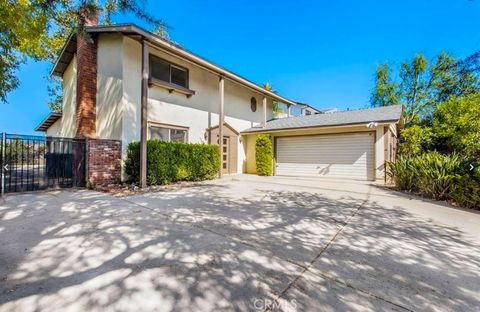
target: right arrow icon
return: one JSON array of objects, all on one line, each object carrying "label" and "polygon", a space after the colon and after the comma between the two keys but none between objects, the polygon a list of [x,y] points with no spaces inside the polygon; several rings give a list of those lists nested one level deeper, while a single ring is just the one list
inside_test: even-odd
[{"label": "right arrow icon", "polygon": [[470,164],[470,170],[471,172],[474,168],[473,164]]}]

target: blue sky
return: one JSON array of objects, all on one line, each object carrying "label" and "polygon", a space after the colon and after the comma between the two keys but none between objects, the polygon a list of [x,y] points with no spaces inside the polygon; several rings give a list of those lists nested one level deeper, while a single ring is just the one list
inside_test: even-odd
[{"label": "blue sky", "polygon": [[[387,61],[394,65],[419,53],[423,53],[430,59],[442,51],[447,51],[458,57],[464,57],[480,49],[480,0],[401,0],[355,1],[351,0],[307,1],[207,1],[195,0],[149,1],[146,5],[150,13],[163,19],[170,27],[171,37],[187,49],[257,83],[270,82],[279,93],[291,99],[309,103],[318,108],[330,108],[349,109],[366,107],[373,84],[373,74],[377,65]],[[9,105],[0,104],[0,132],[32,134],[34,127],[50,112],[46,104],[48,98],[44,79],[49,64],[29,62],[19,72],[21,86],[8,96]],[[134,22],[145,27],[141,22],[130,16],[117,17],[115,22]]]}]

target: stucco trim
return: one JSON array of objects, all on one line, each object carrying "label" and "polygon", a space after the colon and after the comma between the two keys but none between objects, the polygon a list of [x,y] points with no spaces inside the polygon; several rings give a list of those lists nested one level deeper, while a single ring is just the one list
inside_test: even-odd
[{"label": "stucco trim", "polygon": [[[302,130],[328,129],[329,128],[335,129],[336,128],[354,127],[363,126],[368,126],[369,122],[365,123],[353,123],[337,125],[314,126],[302,127],[287,128],[269,129],[262,129],[247,131],[242,131],[241,134],[262,134],[269,133],[284,132]],[[379,121],[375,123],[379,124],[376,126],[383,126],[388,125],[393,123],[396,124],[400,121],[394,120],[392,121]]]}]

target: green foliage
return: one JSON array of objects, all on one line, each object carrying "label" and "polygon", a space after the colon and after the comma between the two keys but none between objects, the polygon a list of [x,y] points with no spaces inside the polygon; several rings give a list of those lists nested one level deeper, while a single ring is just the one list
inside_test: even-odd
[{"label": "green foliage", "polygon": [[432,129],[434,129],[436,140],[436,149],[446,153],[456,152],[461,153],[467,156],[476,157],[480,157],[480,94],[476,94],[465,98],[453,98],[439,105],[436,112],[434,113]]},{"label": "green foliage", "polygon": [[[158,185],[167,184],[178,181],[197,181],[211,179],[217,175],[220,164],[220,153],[217,145],[195,144],[190,144],[175,142],[165,142],[157,140],[149,140],[147,143],[147,183],[150,185]],[[129,178],[133,182],[138,182],[140,169],[140,142],[133,142],[128,145],[125,166],[125,171]]]},{"label": "green foliage", "polygon": [[457,60],[443,51],[434,62],[429,63],[423,55],[416,55],[411,60],[403,62],[397,70],[398,79],[392,79],[392,73],[387,63],[377,68],[375,76],[375,85],[370,99],[371,105],[375,107],[401,104],[405,106],[404,115],[406,125],[414,124],[431,115],[438,103],[447,101],[453,97],[465,97],[480,91],[480,80],[478,76],[478,66],[474,66],[480,60],[480,54],[476,53],[464,60]]},{"label": "green foliage", "polygon": [[414,125],[406,129],[402,130],[401,135],[401,142],[399,146],[399,154],[411,156],[421,154],[426,151],[431,147],[433,139],[434,134],[431,127],[423,127],[419,125]]},{"label": "green foliage", "polygon": [[372,107],[380,107],[394,105],[399,105],[399,96],[397,93],[397,87],[396,83],[392,82],[390,75],[390,69],[388,64],[384,64],[377,67],[375,75],[375,86],[372,94],[370,99]]},{"label": "green foliage", "polygon": [[456,182],[453,186],[450,195],[453,200],[459,204],[464,207],[471,208],[480,208],[480,179],[478,178],[476,179],[470,175],[464,174],[458,178]]},{"label": "green foliage", "polygon": [[445,155],[435,152],[431,152],[415,156],[398,155],[396,162],[388,162],[389,170],[389,174],[393,179],[397,187],[401,189],[413,192],[417,192],[428,197],[441,200],[452,200],[464,206],[474,208],[480,208],[480,177],[474,172],[469,170],[469,162],[468,158],[462,157],[457,154]]},{"label": "green foliage", "polygon": [[[19,67],[28,57],[38,61],[54,61],[61,49],[67,37],[74,31],[84,35],[82,27],[78,27],[78,13],[80,6],[85,6],[88,10],[90,15],[100,12],[103,16],[102,22],[110,23],[113,15],[118,14],[132,14],[156,27],[165,26],[163,22],[146,13],[144,0],[106,0],[102,1],[94,0],[69,1],[61,0],[39,1],[17,0],[1,0],[0,6],[0,102],[6,102],[7,94],[18,86],[18,79],[15,74]],[[58,103],[57,98],[62,93],[54,93],[53,101]]]},{"label": "green foliage", "polygon": [[396,186],[402,190],[417,191],[417,173],[415,169],[417,166],[418,158],[410,157],[399,155],[395,162],[388,162],[388,173],[392,178]]},{"label": "green foliage", "polygon": [[257,174],[267,176],[272,175],[273,171],[273,151],[271,137],[268,135],[258,135],[256,139],[256,166]]},{"label": "green foliage", "polygon": [[436,199],[447,199],[453,185],[460,176],[459,174],[463,168],[463,164],[458,155],[442,155],[435,152],[424,154],[418,157],[416,164],[416,172],[417,179],[416,183],[420,192],[426,196]]},{"label": "green foliage", "polygon": [[62,112],[63,106],[63,89],[62,82],[59,77],[54,76],[56,77],[51,77],[47,78],[50,82],[48,86],[47,85],[47,90],[49,97],[48,105],[53,112]]},{"label": "green foliage", "polygon": [[444,154],[456,153],[461,154],[467,157],[480,157],[480,94],[473,95],[461,98],[452,98],[448,101],[437,105],[436,110],[433,112],[432,117],[421,125],[413,125],[401,132],[401,143],[399,147],[399,153],[403,155],[417,155],[431,150],[435,150]]}]

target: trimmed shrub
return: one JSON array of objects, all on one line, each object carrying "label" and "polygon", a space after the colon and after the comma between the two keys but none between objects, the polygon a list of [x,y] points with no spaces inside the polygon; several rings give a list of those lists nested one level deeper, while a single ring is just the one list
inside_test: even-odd
[{"label": "trimmed shrub", "polygon": [[258,135],[256,139],[256,166],[257,174],[260,175],[267,176],[272,175],[273,171],[273,153],[271,137],[268,135]]},{"label": "trimmed shrub", "polygon": [[[157,140],[149,140],[147,143],[147,184],[152,185],[160,185],[180,181],[198,181],[212,179],[217,175],[220,164],[220,153],[217,145],[195,144],[191,144],[175,142],[165,142]],[[128,145],[125,166],[125,172],[128,176],[131,182],[138,182],[140,169],[140,142],[133,142]]]},{"label": "trimmed shrub", "polygon": [[397,187],[403,190],[419,193],[430,198],[441,200],[452,200],[465,207],[474,208],[480,208],[480,180],[477,176],[475,171],[468,171],[469,163],[468,159],[461,157],[457,154],[443,155],[437,152],[431,152],[415,156],[398,155],[396,163],[389,163],[389,174],[393,179]]}]

